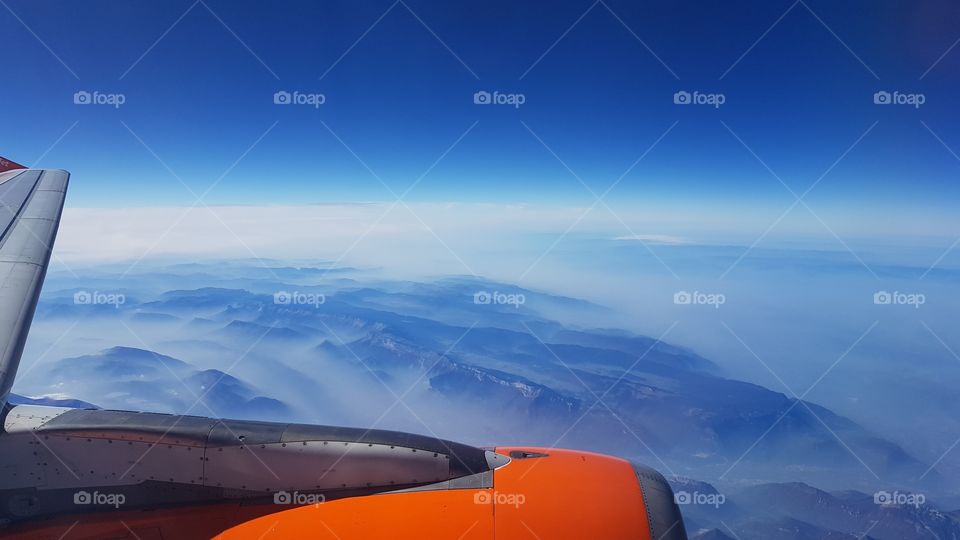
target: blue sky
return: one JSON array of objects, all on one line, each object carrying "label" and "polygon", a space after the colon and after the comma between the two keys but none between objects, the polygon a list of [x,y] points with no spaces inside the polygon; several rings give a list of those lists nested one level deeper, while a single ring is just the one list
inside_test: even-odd
[{"label": "blue sky", "polygon": [[[956,207],[960,169],[957,96],[960,8],[947,2],[904,3],[793,1],[726,3],[662,2],[486,2],[469,4],[412,0],[363,2],[46,2],[8,0],[0,12],[0,26],[8,44],[0,54],[8,78],[1,88],[7,124],[0,155],[43,166],[68,168],[74,175],[71,206],[186,205],[230,171],[205,197],[207,204],[277,204],[334,201],[390,201],[430,170],[407,196],[409,201],[530,202],[589,204],[658,141],[607,196],[611,204],[628,206],[635,201],[682,205],[709,203],[744,210],[788,205],[794,198],[780,180],[799,195],[829,170],[808,197],[812,206],[879,214],[936,215]],[[122,93],[127,101],[120,107],[74,105],[74,92]],[[321,107],[274,105],[277,90],[324,94]],[[475,91],[524,94],[521,107],[473,104]],[[673,104],[675,91],[724,94],[721,107]],[[873,104],[873,94],[880,90],[925,96],[923,106]]]}]

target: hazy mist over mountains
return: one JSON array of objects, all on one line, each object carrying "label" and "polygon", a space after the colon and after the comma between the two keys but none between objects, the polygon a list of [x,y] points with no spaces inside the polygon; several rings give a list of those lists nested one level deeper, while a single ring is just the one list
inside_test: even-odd
[{"label": "hazy mist over mountains", "polygon": [[[776,538],[774,531],[791,531],[789,538],[859,537],[880,520],[867,537],[901,539],[910,527],[933,538],[960,538],[960,525],[949,512],[960,507],[956,481],[959,458],[943,451],[955,440],[947,406],[931,417],[926,403],[907,410],[913,390],[946,400],[958,369],[935,371],[938,355],[924,355],[929,343],[915,338],[908,353],[883,354],[884,345],[904,329],[890,327],[920,312],[930,331],[945,324],[935,300],[919,308],[872,303],[823,318],[874,319],[836,344],[809,342],[801,350],[792,342],[813,331],[816,320],[767,314],[766,327],[749,326],[733,291],[744,283],[734,279],[719,297],[701,290],[669,289],[668,301],[644,307],[667,324],[655,336],[636,332],[637,321],[622,309],[558,293],[472,277],[388,279],[379,270],[235,260],[226,262],[156,265],[103,265],[50,273],[15,390],[21,395],[79,405],[209,416],[387,428],[436,435],[478,445],[519,444],[581,448],[618,455],[655,466],[674,479],[691,533],[702,529],[704,538]],[[684,336],[709,320],[741,347],[738,355],[713,352]],[[808,261],[811,273],[842,277],[849,269],[826,258]],[[782,263],[761,257],[745,262],[745,274]],[[901,362],[923,357],[929,366],[898,373]],[[783,310],[814,311],[820,299],[813,297]],[[956,287],[956,276],[948,273],[931,281],[934,287]],[[841,328],[820,328],[821,336],[842,335]],[[789,367],[806,354],[806,366]]]}]

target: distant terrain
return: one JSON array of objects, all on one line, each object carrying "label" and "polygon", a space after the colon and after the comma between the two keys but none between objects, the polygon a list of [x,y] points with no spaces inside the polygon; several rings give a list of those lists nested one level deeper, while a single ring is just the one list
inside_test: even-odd
[{"label": "distant terrain", "polygon": [[[573,447],[614,454],[652,465],[674,479],[691,535],[700,538],[960,538],[960,520],[935,500],[955,501],[959,487],[891,440],[823,406],[725,376],[723,368],[683,346],[608,328],[593,328],[582,321],[603,320],[608,308],[575,299],[473,278],[448,277],[426,282],[387,280],[361,270],[262,266],[249,261],[218,264],[158,266],[121,276],[110,267],[89,269],[75,278],[51,279],[45,288],[17,392],[43,404],[144,410],[221,417],[383,427],[431,434],[475,444],[520,444]],[[874,500],[886,492],[897,494],[889,502]]]}]

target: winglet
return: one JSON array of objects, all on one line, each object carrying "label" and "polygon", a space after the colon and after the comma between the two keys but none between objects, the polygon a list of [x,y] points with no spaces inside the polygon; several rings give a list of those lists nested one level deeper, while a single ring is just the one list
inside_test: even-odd
[{"label": "winglet", "polygon": [[1,156],[0,157],[0,172],[4,172],[12,170],[23,169],[28,168],[15,162],[9,160]]}]

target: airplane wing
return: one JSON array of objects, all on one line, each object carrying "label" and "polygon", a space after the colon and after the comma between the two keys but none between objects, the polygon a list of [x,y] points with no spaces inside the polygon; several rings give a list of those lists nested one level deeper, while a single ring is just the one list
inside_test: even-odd
[{"label": "airplane wing", "polygon": [[70,174],[61,170],[41,170],[29,169],[0,157],[0,201],[0,404],[5,403],[12,387],[48,264],[59,224]]}]

